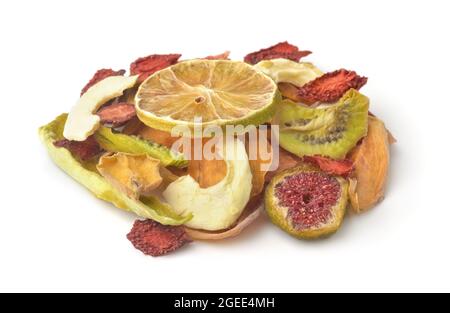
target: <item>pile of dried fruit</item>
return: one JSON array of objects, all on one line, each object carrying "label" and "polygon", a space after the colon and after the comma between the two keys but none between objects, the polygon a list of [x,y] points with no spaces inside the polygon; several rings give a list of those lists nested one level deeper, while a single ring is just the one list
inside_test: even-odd
[{"label": "pile of dried fruit", "polygon": [[[300,61],[310,53],[284,42],[247,55],[243,62],[229,60],[229,52],[192,60],[180,60],[181,54],[156,54],[138,59],[130,65],[130,77],[125,70],[100,69],[81,91],[81,96],[69,114],[63,114],[39,130],[40,137],[55,163],[99,198],[132,212],[143,219],[136,222],[127,237],[137,249],[148,255],[159,256],[175,250],[194,240],[216,240],[234,237],[259,217],[263,207],[274,224],[293,236],[304,239],[312,239],[330,235],[340,228],[347,210],[359,213],[368,210],[383,198],[389,165],[389,145],[395,142],[381,120],[369,113],[369,99],[358,91],[368,79],[346,69],[324,73],[311,63]],[[243,131],[232,136],[219,136],[220,131],[231,125],[242,126]],[[211,141],[222,141],[211,150],[216,158],[208,158],[205,152]],[[259,131],[254,142],[244,139],[252,136],[246,130],[250,125]],[[198,126],[215,128],[208,135],[195,133]],[[273,132],[261,132],[268,127]],[[175,133],[182,126],[184,131]],[[251,152],[256,145],[256,153]]]}]

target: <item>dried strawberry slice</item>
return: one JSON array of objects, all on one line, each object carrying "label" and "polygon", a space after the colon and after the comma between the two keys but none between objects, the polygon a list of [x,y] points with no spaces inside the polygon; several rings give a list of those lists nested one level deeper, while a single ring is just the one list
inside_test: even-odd
[{"label": "dried strawberry slice", "polygon": [[139,82],[142,82],[152,74],[155,72],[165,68],[178,62],[178,60],[181,56],[181,54],[165,54],[167,55],[154,54],[149,56],[138,59],[130,65],[130,73],[133,75],[139,75]]},{"label": "dried strawberry slice", "polygon": [[82,89],[81,94],[82,95],[92,86],[104,79],[108,77],[115,76],[122,76],[124,75],[126,71],[124,70],[115,71],[111,69],[99,69],[94,75],[84,88]]},{"label": "dried strawberry slice", "polygon": [[311,54],[311,51],[301,51],[297,46],[291,45],[286,41],[277,44],[268,48],[262,49],[256,52],[251,53],[244,57],[244,61],[251,64],[255,64],[263,60],[266,60],[278,58],[283,58],[298,62],[301,58]]},{"label": "dried strawberry slice", "polygon": [[225,51],[225,52],[221,54],[208,56],[203,59],[210,60],[229,60],[230,51]]},{"label": "dried strawberry slice", "polygon": [[136,220],[131,231],[127,236],[128,240],[134,245],[134,247],[142,252],[146,255],[157,256],[161,256],[180,248],[191,241],[182,227],[178,226],[166,226],[152,220]]},{"label": "dried strawberry slice", "polygon": [[341,69],[336,71],[325,74],[299,88],[298,89],[297,96],[299,100],[305,103],[310,104],[317,102],[331,103],[340,99],[348,90],[353,88],[358,90],[367,83],[368,78],[357,75],[357,73],[353,71],[349,71],[344,69]]},{"label": "dried strawberry slice", "polygon": [[311,163],[319,167],[325,173],[333,175],[337,175],[346,177],[351,173],[353,169],[353,165],[352,161],[346,159],[342,160],[335,160],[327,157],[317,156],[304,156],[304,161]]},{"label": "dried strawberry slice", "polygon": [[134,105],[122,102],[118,102],[120,103],[115,103],[111,105],[106,106],[100,109],[97,114],[100,118],[101,122],[105,124],[111,124],[115,126],[119,126],[129,121],[136,116],[136,111]]},{"label": "dried strawberry slice", "polygon": [[54,142],[55,147],[62,147],[67,149],[76,157],[81,160],[86,161],[91,159],[100,154],[102,150],[100,146],[95,139],[94,136],[90,136],[84,141],[72,141],[65,139],[59,140]]}]

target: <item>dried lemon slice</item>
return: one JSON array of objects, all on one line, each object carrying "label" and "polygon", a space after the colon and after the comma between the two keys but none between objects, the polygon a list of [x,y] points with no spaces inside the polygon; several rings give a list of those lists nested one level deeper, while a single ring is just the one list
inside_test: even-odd
[{"label": "dried lemon slice", "polygon": [[155,73],[142,83],[135,97],[137,113],[140,120],[148,126],[170,132],[173,126],[184,125],[193,128],[194,124],[209,125],[246,125],[253,124],[257,125],[265,122],[271,118],[274,112],[274,105],[280,99],[276,84],[268,77],[251,66],[242,62],[223,60],[192,60],[179,63]]}]

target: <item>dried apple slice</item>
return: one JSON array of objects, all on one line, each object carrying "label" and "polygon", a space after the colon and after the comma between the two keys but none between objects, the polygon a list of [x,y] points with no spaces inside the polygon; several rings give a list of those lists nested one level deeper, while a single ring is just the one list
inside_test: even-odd
[{"label": "dried apple slice", "polygon": [[201,230],[185,227],[185,231],[189,237],[195,240],[221,240],[238,236],[245,229],[254,222],[260,217],[263,205],[263,196],[260,194],[250,200],[242,214],[237,221],[234,226],[226,230],[222,231],[218,231],[214,232]]},{"label": "dried apple slice", "polygon": [[97,83],[88,89],[80,98],[69,114],[64,129],[64,137],[69,140],[82,141],[86,140],[89,136],[93,134],[100,125],[100,117],[95,114],[100,107],[108,101],[122,95],[125,90],[133,87],[136,83],[138,76],[125,77],[121,76],[110,76]]},{"label": "dried apple slice", "polygon": [[354,173],[350,180],[350,186],[349,191],[351,204],[353,209],[356,213],[360,213],[369,209],[383,199],[387,178],[390,159],[389,144],[389,136],[384,124],[382,121],[374,117],[370,116],[369,121],[368,133],[360,145],[355,148],[350,154],[350,158],[353,162],[354,166]]},{"label": "dried apple slice", "polygon": [[223,158],[227,165],[227,174],[219,183],[207,188],[203,188],[189,175],[184,176],[169,185],[163,193],[163,195],[169,205],[180,215],[193,214],[193,218],[186,225],[192,228],[214,231],[226,229],[233,225],[240,216],[250,198],[252,186],[252,175],[245,147],[241,141],[231,138],[224,144],[225,148],[217,151]]}]

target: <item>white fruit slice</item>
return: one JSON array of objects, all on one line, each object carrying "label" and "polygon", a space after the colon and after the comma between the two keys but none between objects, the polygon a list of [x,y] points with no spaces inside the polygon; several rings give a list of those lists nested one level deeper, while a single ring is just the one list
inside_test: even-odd
[{"label": "white fruit slice", "polygon": [[100,124],[100,118],[95,114],[100,107],[108,101],[122,95],[125,90],[133,87],[136,83],[138,76],[125,77],[121,76],[112,76],[104,79],[91,87],[82,95],[69,114],[64,130],[64,137],[69,140],[82,141],[86,140],[89,136],[93,134]]},{"label": "white fruit slice", "polygon": [[245,147],[243,143],[239,140],[231,138],[225,143],[224,151],[218,150],[219,153],[223,158],[227,165],[227,172],[225,177],[217,184],[207,188],[201,188],[199,184],[189,175],[181,177],[169,185],[163,193],[164,198],[176,213],[185,216],[192,213],[193,217],[186,225],[192,228],[213,231],[226,229],[233,225],[240,216],[249,200],[252,187],[252,175]]},{"label": "white fruit slice", "polygon": [[254,68],[262,72],[273,79],[276,83],[283,82],[291,83],[299,87],[323,75],[321,71],[311,63],[301,62],[300,63],[285,59],[273,59],[271,60],[265,60],[261,61],[254,66]]}]

